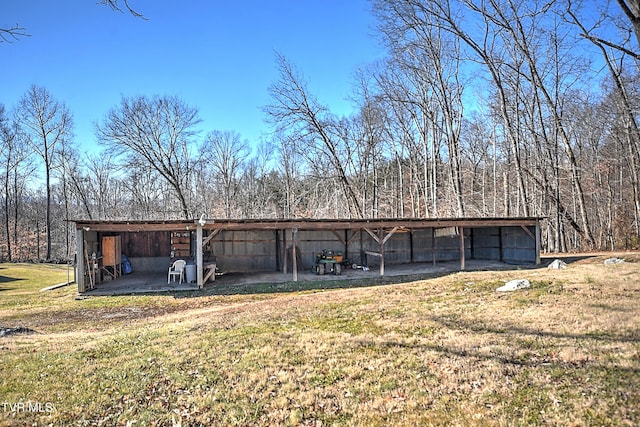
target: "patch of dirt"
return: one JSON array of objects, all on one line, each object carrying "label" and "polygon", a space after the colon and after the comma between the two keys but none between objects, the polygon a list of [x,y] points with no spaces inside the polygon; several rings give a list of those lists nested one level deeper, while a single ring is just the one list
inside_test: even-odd
[{"label": "patch of dirt", "polygon": [[99,321],[116,322],[125,322],[165,315],[183,309],[178,306],[146,306],[144,307],[118,307],[94,308],[50,313],[49,315],[43,316],[38,323],[42,325],[51,325],[70,322],[74,323],[78,322],[82,323]]}]

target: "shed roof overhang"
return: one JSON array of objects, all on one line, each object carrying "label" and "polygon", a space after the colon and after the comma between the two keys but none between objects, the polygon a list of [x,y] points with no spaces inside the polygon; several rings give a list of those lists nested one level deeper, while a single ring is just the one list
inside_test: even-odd
[{"label": "shed roof overhang", "polygon": [[414,218],[350,219],[225,219],[190,220],[137,221],[110,221],[74,220],[77,229],[105,232],[175,231],[182,230],[196,230],[199,224],[206,230],[279,230],[284,229],[315,230],[375,229],[386,228],[411,229],[457,227],[466,227],[477,228],[503,226],[535,226],[541,218],[535,217],[518,217],[504,218],[497,217],[493,218],[448,218],[426,219]]}]

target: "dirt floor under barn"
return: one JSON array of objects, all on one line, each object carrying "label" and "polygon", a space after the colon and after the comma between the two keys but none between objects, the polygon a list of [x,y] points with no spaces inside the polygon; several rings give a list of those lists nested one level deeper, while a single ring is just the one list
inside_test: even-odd
[{"label": "dirt floor under barn", "polygon": [[[460,261],[451,262],[427,263],[398,264],[385,266],[384,278],[380,276],[379,266],[374,266],[367,270],[359,269],[345,268],[340,276],[332,275],[320,276],[308,270],[298,272],[298,280],[294,284],[292,273],[272,272],[224,272],[213,281],[207,282],[203,290],[199,290],[195,283],[179,283],[175,281],[168,284],[166,272],[136,272],[120,277],[116,280],[99,283],[95,289],[80,294],[85,296],[120,295],[146,293],[196,291],[210,293],[236,293],[246,293],[249,287],[253,287],[258,292],[266,286],[274,291],[287,288],[292,290],[309,289],[321,289],[327,287],[348,287],[352,284],[358,286],[363,286],[369,283],[373,285],[377,284],[436,277],[460,271]],[[536,267],[531,265],[513,265],[494,261],[466,260],[465,271],[492,270],[514,270]],[[543,265],[549,264],[552,260],[543,259]]]}]

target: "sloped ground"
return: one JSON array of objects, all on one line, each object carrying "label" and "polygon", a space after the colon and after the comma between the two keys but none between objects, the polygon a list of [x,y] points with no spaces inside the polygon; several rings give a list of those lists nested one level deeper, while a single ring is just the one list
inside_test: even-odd
[{"label": "sloped ground", "polygon": [[[386,425],[640,425],[640,265],[637,254],[615,254],[630,261],[610,266],[602,262],[612,254],[569,257],[567,270],[536,269],[465,272],[403,283],[322,290],[318,287],[295,291],[257,286],[256,291],[231,294],[166,295],[127,297],[99,297],[76,301],[74,289],[67,287],[42,296],[28,280],[11,281],[12,289],[0,290],[0,327],[27,327],[37,333],[0,337],[0,395],[7,404],[0,407],[0,424],[77,425]],[[506,279],[528,278],[533,288],[506,294],[494,292]]]}]

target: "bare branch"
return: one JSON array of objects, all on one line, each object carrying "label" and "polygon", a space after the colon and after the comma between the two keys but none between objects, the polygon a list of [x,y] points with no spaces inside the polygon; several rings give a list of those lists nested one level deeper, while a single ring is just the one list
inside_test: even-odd
[{"label": "bare branch", "polygon": [[4,42],[8,43],[12,43],[17,40],[21,37],[30,37],[30,34],[25,32],[25,28],[21,27],[17,24],[12,27],[8,28],[0,28],[0,43]]},{"label": "bare branch", "polygon": [[[0,43],[12,43],[22,37],[30,37],[31,35],[25,32],[27,30],[17,24],[8,28],[0,28]],[[109,6],[112,10],[124,13],[119,4],[119,0],[100,0],[98,4]],[[124,8],[135,17],[148,20],[144,15],[138,12],[130,6],[128,0],[123,0]]]},{"label": "bare branch", "polygon": [[[109,6],[112,10],[117,11],[124,13],[122,9],[119,4],[119,0],[100,0],[97,4],[105,5]],[[131,15],[147,20],[147,18],[142,14],[138,12],[130,6],[128,0],[123,0],[124,6]]]},{"label": "bare branch", "polygon": [[602,44],[622,52],[627,54],[640,61],[640,53],[636,53],[624,47],[606,40],[599,37],[590,35],[586,33],[582,33],[581,36],[591,41],[596,44]]},{"label": "bare branch", "polygon": [[[584,23],[576,14],[573,9],[571,0],[567,2],[566,14],[571,18],[568,22],[579,27],[582,32],[580,36],[599,46],[606,46],[631,56],[636,60],[640,60],[640,53],[637,53],[621,45],[592,34],[591,30],[587,29]],[[624,12],[629,18],[635,28],[637,21],[632,18],[632,13],[629,8],[624,5],[623,1],[619,0]],[[640,32],[635,34],[640,38]],[[594,28],[598,25],[597,23]]]}]

